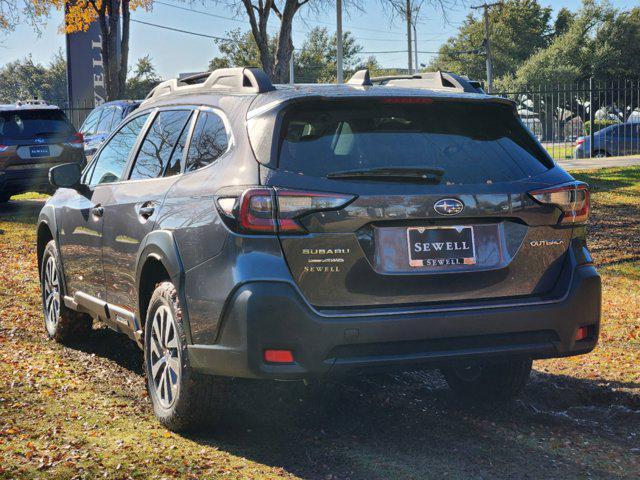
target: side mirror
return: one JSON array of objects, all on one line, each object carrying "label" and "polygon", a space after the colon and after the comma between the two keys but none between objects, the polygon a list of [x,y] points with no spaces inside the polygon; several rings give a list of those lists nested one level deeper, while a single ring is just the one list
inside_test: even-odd
[{"label": "side mirror", "polygon": [[76,188],[80,187],[81,171],[80,165],[76,163],[67,163],[65,164],[57,165],[49,170],[49,181],[51,185],[57,188]]}]

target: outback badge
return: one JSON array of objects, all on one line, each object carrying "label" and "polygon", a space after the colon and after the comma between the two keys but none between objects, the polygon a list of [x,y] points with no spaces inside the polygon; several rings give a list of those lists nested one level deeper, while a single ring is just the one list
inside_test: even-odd
[{"label": "outback badge", "polygon": [[448,216],[452,215],[456,215],[462,212],[464,208],[463,202],[457,199],[453,198],[446,198],[440,200],[436,202],[434,206],[434,210],[439,214]]}]

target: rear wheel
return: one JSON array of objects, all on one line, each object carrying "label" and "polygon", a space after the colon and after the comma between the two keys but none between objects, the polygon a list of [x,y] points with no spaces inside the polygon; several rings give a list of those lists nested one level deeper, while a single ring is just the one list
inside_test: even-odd
[{"label": "rear wheel", "polygon": [[598,150],[594,152],[593,157],[596,158],[604,158],[609,157],[609,155],[606,151],[602,150]]},{"label": "rear wheel", "polygon": [[457,364],[443,368],[441,370],[449,386],[456,394],[472,399],[510,399],[518,395],[522,390],[528,381],[532,366],[532,360],[527,358],[514,358],[498,363],[481,363],[477,362]]},{"label": "rear wheel", "polygon": [[92,327],[92,318],[88,315],[74,311],[66,307],[62,301],[61,284],[61,272],[58,254],[55,243],[52,239],[46,246],[41,263],[41,283],[42,301],[45,327],[49,337],[61,343],[71,342],[81,340],[87,337]]},{"label": "rear wheel", "polygon": [[193,371],[190,366],[185,333],[182,318],[182,310],[176,289],[171,282],[163,282],[157,286],[151,298],[146,318],[144,346],[147,386],[154,412],[161,424],[173,431],[186,431],[212,424],[220,415],[227,393],[226,383],[224,378],[202,375]]},{"label": "rear wheel", "polygon": [[10,194],[0,193],[0,203],[5,203],[9,201],[12,195]]}]

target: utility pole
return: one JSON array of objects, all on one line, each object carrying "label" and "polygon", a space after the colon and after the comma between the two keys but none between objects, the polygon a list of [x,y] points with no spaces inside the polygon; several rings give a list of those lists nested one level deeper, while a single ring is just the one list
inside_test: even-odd
[{"label": "utility pole", "polygon": [[408,72],[410,75],[413,71],[412,45],[412,23],[411,0],[406,0],[405,13],[406,17],[407,33],[407,41],[408,63]]},{"label": "utility pole", "polygon": [[486,64],[488,93],[492,93],[493,75],[493,67],[490,40],[490,28],[489,9],[492,7],[501,5],[501,1],[496,3],[479,5],[471,8],[472,10],[483,9],[484,11],[484,44],[486,55]]},{"label": "utility pole", "polygon": [[416,23],[417,17],[413,22],[413,28],[414,50],[414,73],[418,73],[419,69],[418,56],[418,47],[417,34]]},{"label": "utility pole", "polygon": [[337,83],[340,84],[344,82],[343,73],[343,40],[342,17],[342,0],[337,0],[336,3],[337,8],[336,11],[336,16],[337,26],[336,30],[337,50]]}]

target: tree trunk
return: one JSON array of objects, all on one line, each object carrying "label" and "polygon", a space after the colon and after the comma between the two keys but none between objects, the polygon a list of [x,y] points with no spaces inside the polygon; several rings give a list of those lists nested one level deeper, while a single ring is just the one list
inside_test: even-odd
[{"label": "tree trunk", "polygon": [[287,0],[287,1],[280,17],[281,25],[278,40],[273,76],[272,80],[278,83],[287,83],[289,74],[290,63],[293,51],[292,34],[292,23],[295,15],[299,8],[298,0]]},{"label": "tree trunk", "polygon": [[262,67],[266,74],[273,79],[273,63],[269,49],[269,36],[267,30],[267,25],[272,6],[273,0],[266,0],[263,5],[261,1],[258,6],[254,6],[251,0],[242,0],[245,9],[249,18],[252,34],[258,48]]},{"label": "tree trunk", "polygon": [[126,82],[128,70],[129,39],[130,33],[130,19],[129,0],[122,0],[121,8],[122,24],[122,34],[120,52],[120,62],[118,80],[118,86],[120,94],[124,95],[126,88]]}]

